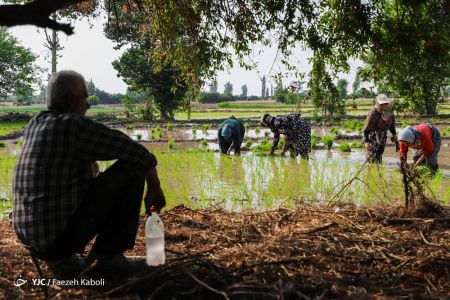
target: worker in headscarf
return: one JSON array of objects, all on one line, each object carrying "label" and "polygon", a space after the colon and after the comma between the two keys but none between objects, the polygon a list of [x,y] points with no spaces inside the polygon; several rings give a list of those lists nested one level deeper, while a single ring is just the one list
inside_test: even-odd
[{"label": "worker in headscarf", "polygon": [[244,138],[245,133],[245,129],[242,123],[233,116],[223,122],[220,126],[218,130],[218,135],[219,145],[221,153],[226,155],[230,154],[230,153],[233,148],[236,155],[240,155],[240,148]]},{"label": "worker in headscarf", "polygon": [[418,125],[405,127],[399,134],[398,138],[400,146],[400,156],[402,164],[407,164],[407,157],[408,147],[417,150],[413,157],[414,162],[413,167],[415,167],[424,164],[434,173],[438,170],[438,154],[441,144],[441,136],[439,130],[429,123],[425,123]]},{"label": "worker in headscarf", "polygon": [[285,143],[281,153],[283,156],[287,150],[291,150],[291,156],[296,156],[300,154],[301,158],[308,159],[308,154],[311,150],[311,128],[309,123],[297,113],[293,113],[286,115],[272,116],[269,114],[264,114],[261,120],[261,126],[270,128],[274,135],[274,139],[270,153],[272,155],[273,155],[278,145],[281,133],[286,136]]},{"label": "worker in headscarf", "polygon": [[393,114],[389,113],[388,109],[389,109],[390,102],[387,96],[383,94],[377,96],[375,105],[369,113],[366,119],[364,127],[364,136],[363,140],[368,160],[371,162],[381,163],[387,139],[387,130],[389,129],[392,135],[391,140],[395,143],[397,143],[395,124],[395,120]]}]

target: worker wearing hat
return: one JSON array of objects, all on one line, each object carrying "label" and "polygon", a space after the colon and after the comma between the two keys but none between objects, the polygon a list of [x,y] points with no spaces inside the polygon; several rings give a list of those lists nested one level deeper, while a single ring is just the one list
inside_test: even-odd
[{"label": "worker wearing hat", "polygon": [[408,148],[413,148],[417,151],[413,157],[414,162],[413,167],[415,167],[424,164],[431,169],[434,174],[438,169],[438,154],[441,144],[441,136],[439,130],[429,123],[424,123],[416,126],[408,126],[401,130],[398,138],[400,146],[400,156],[402,164],[407,164],[407,156]]},{"label": "worker wearing hat", "polygon": [[311,150],[311,128],[309,123],[297,113],[294,113],[286,115],[272,116],[269,114],[264,114],[260,122],[261,126],[270,128],[274,135],[274,139],[270,153],[272,155],[273,155],[278,145],[281,133],[286,136],[285,143],[281,153],[283,156],[287,150],[290,150],[292,157],[299,155],[307,160],[308,154]]},{"label": "worker wearing hat", "polygon": [[218,135],[219,145],[221,153],[228,155],[233,148],[236,155],[240,155],[240,148],[244,138],[245,133],[245,129],[242,123],[233,116],[223,122],[220,126],[218,130]]},{"label": "worker wearing hat", "polygon": [[390,102],[387,96],[383,94],[377,96],[375,105],[369,113],[366,119],[364,127],[364,136],[363,141],[367,155],[368,160],[371,162],[376,162],[381,163],[387,139],[387,129],[391,132],[392,136],[391,140],[395,143],[397,143],[395,124],[395,120],[393,114],[389,113],[388,109],[389,109]]}]

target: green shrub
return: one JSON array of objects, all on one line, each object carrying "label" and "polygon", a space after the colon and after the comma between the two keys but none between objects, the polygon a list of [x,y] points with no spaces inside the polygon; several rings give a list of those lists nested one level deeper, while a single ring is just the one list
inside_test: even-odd
[{"label": "green shrub", "polygon": [[325,135],[322,139],[325,146],[328,150],[330,150],[333,144],[334,140],[335,139],[331,136]]},{"label": "green shrub", "polygon": [[345,141],[341,143],[340,143],[338,148],[339,148],[340,151],[347,152],[351,152],[351,147],[349,143]]}]

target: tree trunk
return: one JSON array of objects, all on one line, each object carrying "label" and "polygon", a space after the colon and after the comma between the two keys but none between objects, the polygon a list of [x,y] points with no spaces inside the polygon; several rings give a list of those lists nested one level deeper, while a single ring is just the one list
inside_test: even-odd
[{"label": "tree trunk", "polygon": [[52,45],[51,56],[52,74],[56,73],[57,71],[57,34],[56,30],[52,30],[52,40],[51,47]]}]

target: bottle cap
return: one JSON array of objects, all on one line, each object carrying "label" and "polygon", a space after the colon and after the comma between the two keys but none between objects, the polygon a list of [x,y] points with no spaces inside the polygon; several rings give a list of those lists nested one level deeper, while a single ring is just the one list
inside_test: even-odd
[{"label": "bottle cap", "polygon": [[150,211],[151,212],[156,212],[156,210],[155,206],[151,206]]}]

